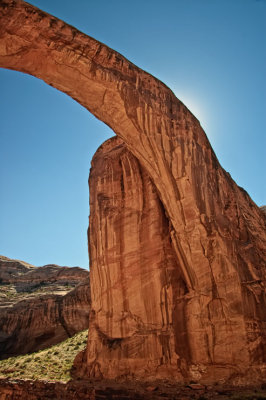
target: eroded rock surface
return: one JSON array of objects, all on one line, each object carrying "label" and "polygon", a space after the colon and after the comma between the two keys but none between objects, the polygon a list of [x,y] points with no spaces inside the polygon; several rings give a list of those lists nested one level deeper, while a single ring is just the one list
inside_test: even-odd
[{"label": "eroded rock surface", "polygon": [[11,380],[0,379],[0,400],[55,400],[136,400],[176,400],[203,399],[208,400],[249,399],[265,399],[266,393],[265,389],[259,387],[241,388],[236,388],[232,386],[217,386],[213,387],[193,384],[186,386],[181,386],[177,384],[172,384],[162,381],[157,381],[150,384],[144,384],[138,381],[127,381],[123,382],[105,381],[89,382],[85,380],[71,381],[66,384],[58,382]]},{"label": "eroded rock surface", "polygon": [[49,265],[42,267],[35,267],[22,261],[9,259],[0,255],[0,359],[11,356],[33,352],[50,346],[64,340],[78,332],[88,328],[89,324],[90,299],[89,272],[78,267],[62,267],[55,265]]},{"label": "eroded rock surface", "polygon": [[[178,272],[176,279],[184,282],[184,293],[173,295],[173,314],[177,304],[181,304],[180,316],[184,315],[184,322],[177,322],[188,343],[187,349],[178,349],[178,340],[169,346],[168,355],[161,360],[160,370],[157,366],[157,339],[151,342],[145,337],[139,340],[137,314],[144,321],[159,321],[159,316],[147,318],[143,299],[131,298],[133,287],[125,280],[123,308],[108,307],[105,317],[99,315],[100,327],[99,334],[90,338],[87,354],[83,356],[84,373],[94,376],[98,374],[129,375],[138,355],[142,353],[145,340],[150,343],[148,354],[144,347],[145,357],[139,357],[139,374],[143,380],[162,371],[176,371],[176,378],[188,376],[194,380],[208,380],[227,379],[231,376],[242,376],[243,380],[253,379],[251,371],[258,377],[264,373],[265,359],[265,216],[244,190],[238,187],[227,172],[222,169],[199,122],[163,83],[135,66],[118,53],[53,17],[22,1],[0,0],[0,66],[25,72],[33,75],[71,96],[114,130],[147,173],[154,185],[162,204],[168,222],[172,248]],[[113,222],[110,218],[111,228],[105,236],[111,244],[97,242],[98,264],[102,265],[101,254],[108,254],[114,240]],[[95,296],[105,290],[110,293],[115,275],[110,282],[108,273],[103,281],[94,279]],[[116,336],[119,331],[117,321],[121,320],[121,312],[125,313],[125,330],[132,345],[126,353],[126,337]],[[126,218],[131,225],[125,229],[130,232],[141,231],[140,222],[133,215]],[[110,344],[109,357],[105,363],[101,357],[104,341]],[[105,328],[108,333],[112,331],[114,336],[101,337],[101,328],[111,321],[111,328]],[[114,259],[124,253],[123,247],[117,247],[112,255]],[[136,308],[133,319],[128,312],[128,304],[134,304]],[[172,328],[170,317],[164,330],[177,332],[177,328]],[[122,270],[128,271],[130,261],[125,260]],[[132,241],[133,254],[140,243]],[[129,243],[125,240],[125,250],[128,258]],[[140,204],[139,195],[136,190],[136,204]],[[155,286],[157,292],[159,279],[156,275]],[[138,289],[141,278],[135,280]],[[107,298],[103,295],[104,307]],[[133,347],[133,338],[138,337]],[[135,269],[136,274],[142,271]]]},{"label": "eroded rock surface", "polygon": [[[96,377],[103,375],[114,377],[118,374],[124,375],[126,371],[141,376],[148,370],[157,371],[159,376],[169,376],[178,374],[177,366],[188,357],[189,345],[187,340],[184,310],[185,295],[187,290],[171,244],[169,223],[155,187],[144,169],[119,138],[115,137],[103,144],[93,158],[90,176],[90,211],[89,246],[90,262],[93,271],[91,276],[92,290],[93,315],[90,327],[87,364],[90,365],[88,373]],[[98,355],[95,361],[95,351]]]},{"label": "eroded rock surface", "polygon": [[[202,284],[200,292],[191,292],[184,280],[171,237],[172,227],[155,187],[145,169],[126,147],[119,138],[111,138],[100,147],[93,158],[90,176],[90,208],[89,249],[91,270],[92,302],[91,322],[87,350],[78,356],[75,363],[76,374],[94,377],[131,375],[152,378],[165,377],[184,381],[191,379],[209,382],[229,379],[236,374],[235,383],[245,383],[245,373],[249,371],[250,382],[261,381],[265,375],[264,363],[265,351],[265,273],[259,245],[262,238],[258,236],[259,228],[255,218],[263,219],[263,215],[243,190],[237,187],[228,174],[223,172],[223,179],[218,187],[218,182],[210,182],[227,202],[211,222],[204,213],[201,221],[204,227],[198,242],[191,229],[191,246],[198,249],[198,255],[204,248],[207,263],[198,264],[197,272]],[[213,198],[208,198],[203,206],[217,208]],[[226,238],[226,246],[219,248]]]},{"label": "eroded rock surface", "polygon": [[266,206],[261,206],[260,208],[264,213],[266,216]]}]

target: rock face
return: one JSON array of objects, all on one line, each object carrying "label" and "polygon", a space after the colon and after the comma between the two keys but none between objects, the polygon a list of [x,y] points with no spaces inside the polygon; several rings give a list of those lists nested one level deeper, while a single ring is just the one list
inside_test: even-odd
[{"label": "rock face", "polygon": [[[90,326],[86,365],[90,366],[87,372],[96,377],[100,375],[114,377],[127,371],[131,374],[144,375],[146,369],[157,370],[159,376],[170,376],[170,372],[176,375],[178,362],[187,356],[188,344],[184,319],[184,295],[188,293],[171,244],[169,223],[155,187],[144,169],[119,138],[115,137],[103,144],[93,157],[90,178],[90,224],[88,241],[89,245],[90,262],[93,271],[91,276],[93,315]],[[95,351],[98,355],[95,361]]]},{"label": "rock face", "polygon": [[[146,380],[149,376],[174,375],[176,379],[208,380],[214,382],[218,379],[228,379],[232,376],[238,376],[246,382],[265,373],[265,244],[265,216],[244,190],[238,187],[227,172],[222,169],[199,122],[163,83],[135,66],[118,53],[51,16],[22,1],[0,0],[0,66],[32,74],[71,96],[114,130],[151,179],[162,205],[162,214],[158,210],[158,205],[149,192],[148,201],[154,201],[155,213],[149,216],[166,215],[164,220],[144,227],[137,218],[138,211],[142,212],[139,189],[124,197],[128,202],[119,208],[125,216],[120,235],[124,242],[117,245],[115,234],[117,230],[109,209],[113,204],[103,197],[101,211],[106,203],[109,226],[104,221],[104,211],[96,219],[106,230],[90,246],[95,255],[92,267],[94,300],[91,318],[94,328],[88,342],[88,351],[76,361],[85,376],[118,376],[135,374]],[[151,277],[141,278],[142,265],[139,261],[130,265],[130,256],[137,260],[136,254],[143,251],[142,241],[153,241],[145,237],[139,239],[137,231],[148,235],[155,232],[160,236],[166,225],[165,218],[169,222],[165,240],[156,238],[159,248],[169,254],[169,271],[177,271],[164,279],[158,277],[166,267],[159,267],[160,261],[154,263],[155,273],[154,293],[151,289],[153,276],[148,270],[148,261],[143,268]],[[172,297],[170,317],[165,314],[160,344],[158,327]],[[145,333],[146,325],[151,321],[155,323],[155,334]],[[166,297],[154,309],[159,288]],[[148,303],[140,282],[146,282],[150,296]],[[133,180],[129,165],[124,161],[131,187]],[[99,311],[99,296],[102,292],[104,312]],[[123,306],[117,297],[123,286]],[[123,232],[130,232],[132,239],[131,245]],[[103,259],[114,268],[114,274],[103,263]],[[126,206],[135,203],[130,216]],[[143,181],[141,190],[148,190],[148,183]],[[127,278],[130,273],[134,277],[132,285]],[[118,328],[123,313],[125,322]],[[157,357],[162,351],[164,355],[159,362]],[[150,243],[151,254],[156,250]],[[109,243],[101,243],[102,236]],[[117,260],[122,260],[120,271]],[[105,291],[112,294],[108,300]],[[114,214],[118,205],[114,203]],[[168,252],[170,240],[172,250]],[[153,261],[157,256],[149,255]],[[118,272],[122,280],[118,283]],[[155,315],[159,309],[160,317]],[[118,301],[118,310],[114,307]],[[117,281],[117,288],[112,286]]]},{"label": "rock face", "polygon": [[[139,377],[170,378],[181,381],[189,378],[211,382],[216,379],[228,379],[238,371],[237,383],[245,380],[245,369],[249,369],[250,382],[263,380],[264,369],[251,366],[263,365],[265,354],[265,322],[263,270],[259,267],[254,269],[254,262],[262,263],[252,243],[256,238],[256,227],[251,218],[251,209],[258,211],[244,191],[240,190],[227,174],[219,190],[228,195],[228,205],[219,216],[224,225],[223,231],[211,230],[211,224],[203,219],[209,232],[209,244],[203,232],[198,244],[192,241],[191,245],[204,246],[211,269],[211,277],[201,264],[202,296],[188,290],[175,254],[171,237],[171,226],[155,187],[145,170],[120,139],[112,138],[100,147],[93,158],[90,176],[90,208],[89,249],[91,270],[92,310],[87,350],[76,358],[75,368],[83,376],[99,377],[103,376],[114,377],[132,374]],[[215,254],[215,245],[219,244],[220,236],[227,237],[228,248]],[[238,229],[229,221],[238,204]],[[204,287],[211,278],[210,290],[204,292]],[[235,240],[236,234],[244,236]],[[194,363],[201,358],[202,364]],[[230,245],[230,238],[236,242]],[[236,200],[235,194],[242,196]],[[258,279],[253,273],[260,274]]]},{"label": "rock face", "polygon": [[12,260],[0,255],[0,287],[1,291],[0,298],[0,359],[11,356],[33,352],[50,346],[64,340],[78,332],[88,328],[89,322],[90,301],[89,272],[77,267],[72,268],[49,265],[42,267],[36,267],[17,260]]},{"label": "rock face", "polygon": [[260,208],[264,213],[265,215],[266,213],[266,206],[261,206]]}]

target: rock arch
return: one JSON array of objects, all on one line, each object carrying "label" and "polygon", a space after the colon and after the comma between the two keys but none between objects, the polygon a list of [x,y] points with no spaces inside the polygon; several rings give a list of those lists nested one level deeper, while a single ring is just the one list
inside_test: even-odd
[{"label": "rock arch", "polygon": [[210,371],[215,375],[218,370],[228,377],[231,372],[254,364],[261,366],[264,361],[265,331],[265,276],[265,221],[262,213],[245,192],[237,186],[228,173],[222,169],[199,122],[162,82],[135,66],[121,55],[96,40],[25,2],[18,0],[0,0],[0,66],[31,74],[69,95],[110,127],[124,142],[127,148],[145,169],[155,186],[169,222],[169,231],[175,256],[188,291],[186,295],[187,334],[189,339],[190,357],[185,360],[188,372],[200,377]]}]

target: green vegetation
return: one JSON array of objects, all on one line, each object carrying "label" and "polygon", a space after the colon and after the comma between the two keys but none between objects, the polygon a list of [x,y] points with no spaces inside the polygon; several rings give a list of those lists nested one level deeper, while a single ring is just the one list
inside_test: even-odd
[{"label": "green vegetation", "polygon": [[76,285],[68,282],[59,284],[57,283],[45,283],[42,282],[30,285],[25,284],[24,290],[21,286],[18,291],[15,284],[6,284],[0,283],[0,302],[2,307],[7,306],[14,305],[20,301],[25,300],[31,299],[35,297],[39,297],[42,295],[51,295],[56,294],[63,295],[72,290]]},{"label": "green vegetation", "polygon": [[87,330],[81,332],[70,338],[62,342],[47,349],[34,353],[16,357],[12,357],[5,360],[0,361],[0,378],[12,378],[40,380],[62,381],[67,382],[70,378],[70,372],[75,356],[86,347],[87,337]]}]

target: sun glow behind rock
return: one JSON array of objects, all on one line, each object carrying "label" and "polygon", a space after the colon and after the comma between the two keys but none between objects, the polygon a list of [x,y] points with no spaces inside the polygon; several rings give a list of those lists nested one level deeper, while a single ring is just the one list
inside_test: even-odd
[{"label": "sun glow behind rock", "polygon": [[209,140],[211,144],[215,151],[219,150],[219,136],[218,131],[216,128],[215,114],[217,116],[210,103],[209,104],[207,99],[202,99],[197,96],[197,93],[192,93],[185,90],[180,90],[174,88],[173,91],[176,96],[191,112],[199,121]]},{"label": "sun glow behind rock", "polygon": [[197,97],[185,92],[178,90],[173,89],[173,91],[176,96],[191,112],[199,121],[204,130],[205,130],[209,129],[210,125],[210,121],[208,117],[208,114],[203,102],[198,99],[197,98]]}]

